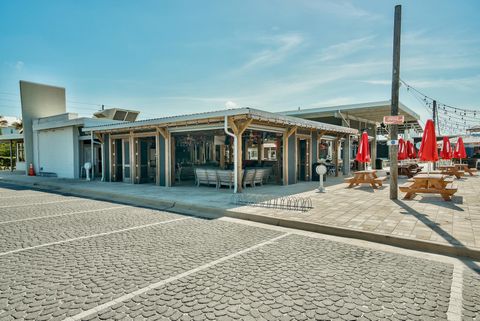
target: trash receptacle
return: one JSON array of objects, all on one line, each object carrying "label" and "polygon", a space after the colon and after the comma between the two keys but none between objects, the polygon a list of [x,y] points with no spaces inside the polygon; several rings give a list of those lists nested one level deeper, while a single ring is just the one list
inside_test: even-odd
[{"label": "trash receptacle", "polygon": [[375,161],[376,170],[377,169],[383,169],[383,160],[379,158],[378,157]]}]

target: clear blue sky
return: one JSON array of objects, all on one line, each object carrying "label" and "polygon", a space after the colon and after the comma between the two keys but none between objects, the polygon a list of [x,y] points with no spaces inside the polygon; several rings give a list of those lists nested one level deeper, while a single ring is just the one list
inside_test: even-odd
[{"label": "clear blue sky", "polygon": [[[316,1],[312,0],[278,1],[256,0],[226,1],[106,1],[27,1],[0,1],[0,114],[16,116],[20,114],[17,83],[21,79],[67,87],[68,110],[85,115],[91,114],[97,107],[78,103],[83,102],[138,109],[143,111],[143,118],[222,109],[226,106],[253,107],[272,111],[390,99],[393,15],[395,3],[403,4],[403,17],[401,78],[447,104],[480,109],[479,89],[480,79],[480,1],[415,0],[411,1]],[[425,117],[425,109],[402,88],[400,100]]]}]

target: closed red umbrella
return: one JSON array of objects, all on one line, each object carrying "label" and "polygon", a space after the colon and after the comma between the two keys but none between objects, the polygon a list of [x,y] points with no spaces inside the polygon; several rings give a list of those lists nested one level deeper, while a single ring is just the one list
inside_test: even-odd
[{"label": "closed red umbrella", "polygon": [[429,119],[426,123],[424,131],[422,138],[420,149],[418,155],[421,161],[427,161],[434,162],[438,161],[438,152],[437,148],[436,135],[434,126],[433,121]]},{"label": "closed red umbrella", "polygon": [[411,141],[407,141],[406,143],[407,149],[408,158],[412,159],[416,158],[416,151],[414,145]]},{"label": "closed red umbrella", "polygon": [[399,139],[398,154],[398,160],[404,160],[408,158],[407,146],[405,141],[401,138]]},{"label": "closed red umbrella", "polygon": [[453,157],[456,158],[460,159],[460,163],[461,163],[461,159],[466,158],[466,152],[462,137],[459,137],[457,142],[453,153]]},{"label": "closed red umbrella", "polygon": [[363,163],[367,163],[370,162],[370,150],[369,145],[368,136],[367,132],[363,132],[361,138],[357,154],[355,159],[359,162]]},{"label": "closed red umbrella", "polygon": [[452,150],[450,142],[448,137],[444,135],[443,140],[443,144],[442,149],[440,153],[440,157],[443,159],[448,160],[452,158]]}]

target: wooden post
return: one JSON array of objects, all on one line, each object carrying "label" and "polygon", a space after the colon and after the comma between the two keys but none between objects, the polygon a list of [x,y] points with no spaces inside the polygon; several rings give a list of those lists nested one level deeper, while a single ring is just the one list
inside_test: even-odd
[{"label": "wooden post", "polygon": [[137,172],[136,168],[137,164],[136,159],[137,150],[136,149],[136,140],[134,137],[133,132],[132,130],[129,134],[130,156],[130,173],[131,183],[134,184],[136,183],[136,172]]},{"label": "wooden post", "polygon": [[339,175],[339,169],[338,171],[339,163],[339,153],[340,139],[337,137],[334,141],[334,152],[335,158],[334,162],[335,166],[335,176],[338,177]]},{"label": "wooden post", "polygon": [[155,159],[156,163],[156,185],[159,186],[160,184],[160,133],[161,132],[157,131],[155,137],[155,141],[156,155]]},{"label": "wooden post", "polygon": [[226,149],[226,145],[224,144],[222,145],[220,145],[220,155],[219,164],[221,169],[225,169],[225,163]]},{"label": "wooden post", "polygon": [[[395,8],[394,33],[393,46],[393,56],[392,77],[391,100],[391,115],[394,116],[398,115],[399,93],[400,66],[401,22],[401,5],[396,5]],[[390,162],[390,199],[397,200],[398,198],[398,145],[391,145],[389,150]],[[398,125],[391,125],[390,130],[390,140],[398,140]]]},{"label": "wooden post", "polygon": [[115,181],[116,181],[116,148],[115,141],[116,140],[112,139],[111,134],[109,136],[110,152],[109,150],[110,170],[110,182]]},{"label": "wooden post", "polygon": [[237,191],[241,193],[243,184],[242,183],[243,179],[242,170],[242,162],[243,158],[242,153],[242,136],[245,131],[251,123],[252,123],[253,119],[248,119],[244,121],[238,121],[236,122],[232,120],[229,121],[229,124],[233,132],[236,137],[237,143],[237,149],[235,152],[237,163],[237,170],[238,176],[237,187]]}]

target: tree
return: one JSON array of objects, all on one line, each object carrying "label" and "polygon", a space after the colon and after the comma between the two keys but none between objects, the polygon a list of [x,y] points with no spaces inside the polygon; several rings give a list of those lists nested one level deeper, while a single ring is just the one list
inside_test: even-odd
[{"label": "tree", "polygon": [[23,133],[23,120],[20,119],[20,120],[14,122],[13,125],[16,130],[20,133]]},{"label": "tree", "polygon": [[0,114],[0,127],[6,127],[8,125],[8,121],[2,116]]}]

